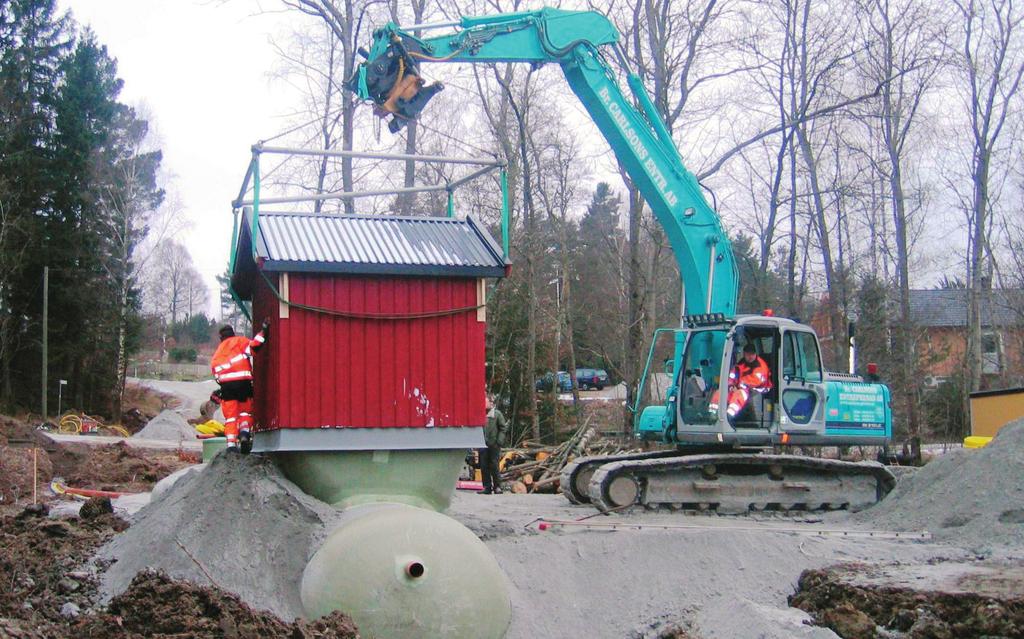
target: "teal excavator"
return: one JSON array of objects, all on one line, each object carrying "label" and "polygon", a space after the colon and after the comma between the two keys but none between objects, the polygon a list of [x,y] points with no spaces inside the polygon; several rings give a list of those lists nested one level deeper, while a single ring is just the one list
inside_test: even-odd
[{"label": "teal excavator", "polygon": [[[605,512],[634,506],[736,513],[765,509],[793,510],[862,509],[881,499],[895,485],[893,476],[882,464],[774,453],[786,447],[883,446],[891,439],[892,423],[889,388],[854,375],[824,371],[816,332],[807,325],[766,312],[759,315],[737,315],[738,272],[729,241],[716,211],[709,205],[695,176],[687,170],[668,130],[637,74],[629,72],[616,27],[600,13],[547,8],[536,11],[463,18],[452,22],[401,27],[391,22],[373,32],[373,42],[347,86],[362,99],[372,102],[377,115],[390,119],[389,128],[394,133],[414,119],[443,86],[426,82],[419,70],[425,62],[556,64],[666,232],[681,273],[684,308],[679,327],[657,330],[637,398],[643,398],[656,344],[671,337],[673,358],[664,365],[670,381],[663,403],[635,409],[634,432],[639,439],[673,445],[672,449],[637,454],[579,458],[568,465],[561,479],[562,492],[574,503],[591,503]],[[751,346],[767,366],[771,383],[753,392],[741,411],[733,415],[724,399],[731,370]],[[629,94],[623,92],[608,55],[614,56],[624,71]],[[416,37],[440,29],[443,35]]]}]

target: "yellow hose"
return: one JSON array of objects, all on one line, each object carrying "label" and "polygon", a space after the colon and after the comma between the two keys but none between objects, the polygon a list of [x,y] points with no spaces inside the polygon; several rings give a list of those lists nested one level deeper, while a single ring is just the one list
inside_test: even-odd
[{"label": "yellow hose", "polygon": [[[61,417],[59,422],[58,431],[63,434],[80,434],[82,431],[83,417],[73,413],[68,413]],[[131,436],[130,431],[119,425],[109,425],[103,424],[99,419],[83,415],[95,424],[97,430],[104,429],[111,432],[126,438]]]},{"label": "yellow hose", "polygon": [[58,429],[60,433],[69,434],[76,434],[81,432],[82,420],[77,414],[69,413],[60,418]]},{"label": "yellow hose", "polygon": [[123,427],[119,425],[103,425],[101,427],[107,430],[112,431],[126,438],[130,437],[131,435],[129,431]]}]

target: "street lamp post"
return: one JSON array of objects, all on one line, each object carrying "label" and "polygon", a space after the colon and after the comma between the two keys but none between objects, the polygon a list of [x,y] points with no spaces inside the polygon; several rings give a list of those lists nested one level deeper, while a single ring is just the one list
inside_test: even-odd
[{"label": "street lamp post", "polygon": [[57,413],[58,419],[61,415],[62,395],[62,391],[63,387],[67,385],[67,380],[61,379],[59,380],[58,395],[58,409]]}]

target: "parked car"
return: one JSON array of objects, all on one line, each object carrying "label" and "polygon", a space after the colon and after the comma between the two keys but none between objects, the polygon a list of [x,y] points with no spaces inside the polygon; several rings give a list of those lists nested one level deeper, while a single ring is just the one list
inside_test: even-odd
[{"label": "parked car", "polygon": [[[557,376],[558,391],[564,393],[571,392],[572,388],[571,378],[567,372],[563,371],[558,371]],[[550,372],[535,381],[535,387],[537,391],[550,391],[553,383],[554,375]]]},{"label": "parked car", "polygon": [[577,368],[576,373],[576,377],[579,388],[586,390],[594,389],[601,390],[609,384],[609,377],[606,371],[602,369],[584,368]]}]

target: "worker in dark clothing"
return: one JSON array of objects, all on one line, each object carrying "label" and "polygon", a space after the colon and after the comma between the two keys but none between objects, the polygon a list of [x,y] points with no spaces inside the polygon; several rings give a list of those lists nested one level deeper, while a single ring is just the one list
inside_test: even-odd
[{"label": "worker in dark clothing", "polygon": [[479,450],[479,461],[481,470],[483,487],[482,494],[501,494],[499,463],[501,452],[501,447],[505,445],[508,425],[506,418],[495,406],[493,396],[487,394],[485,401],[487,412],[487,420],[484,429],[485,448]]},{"label": "worker in dark clothing", "polygon": [[235,335],[232,326],[223,326],[219,332],[221,341],[211,360],[211,367],[215,379],[220,386],[219,393],[221,408],[225,418],[224,429],[228,450],[237,450],[240,444],[242,453],[248,453],[252,446],[252,415],[253,381],[252,358],[253,352],[262,346],[266,339],[269,331],[269,320],[264,320],[261,330],[251,339]]}]

